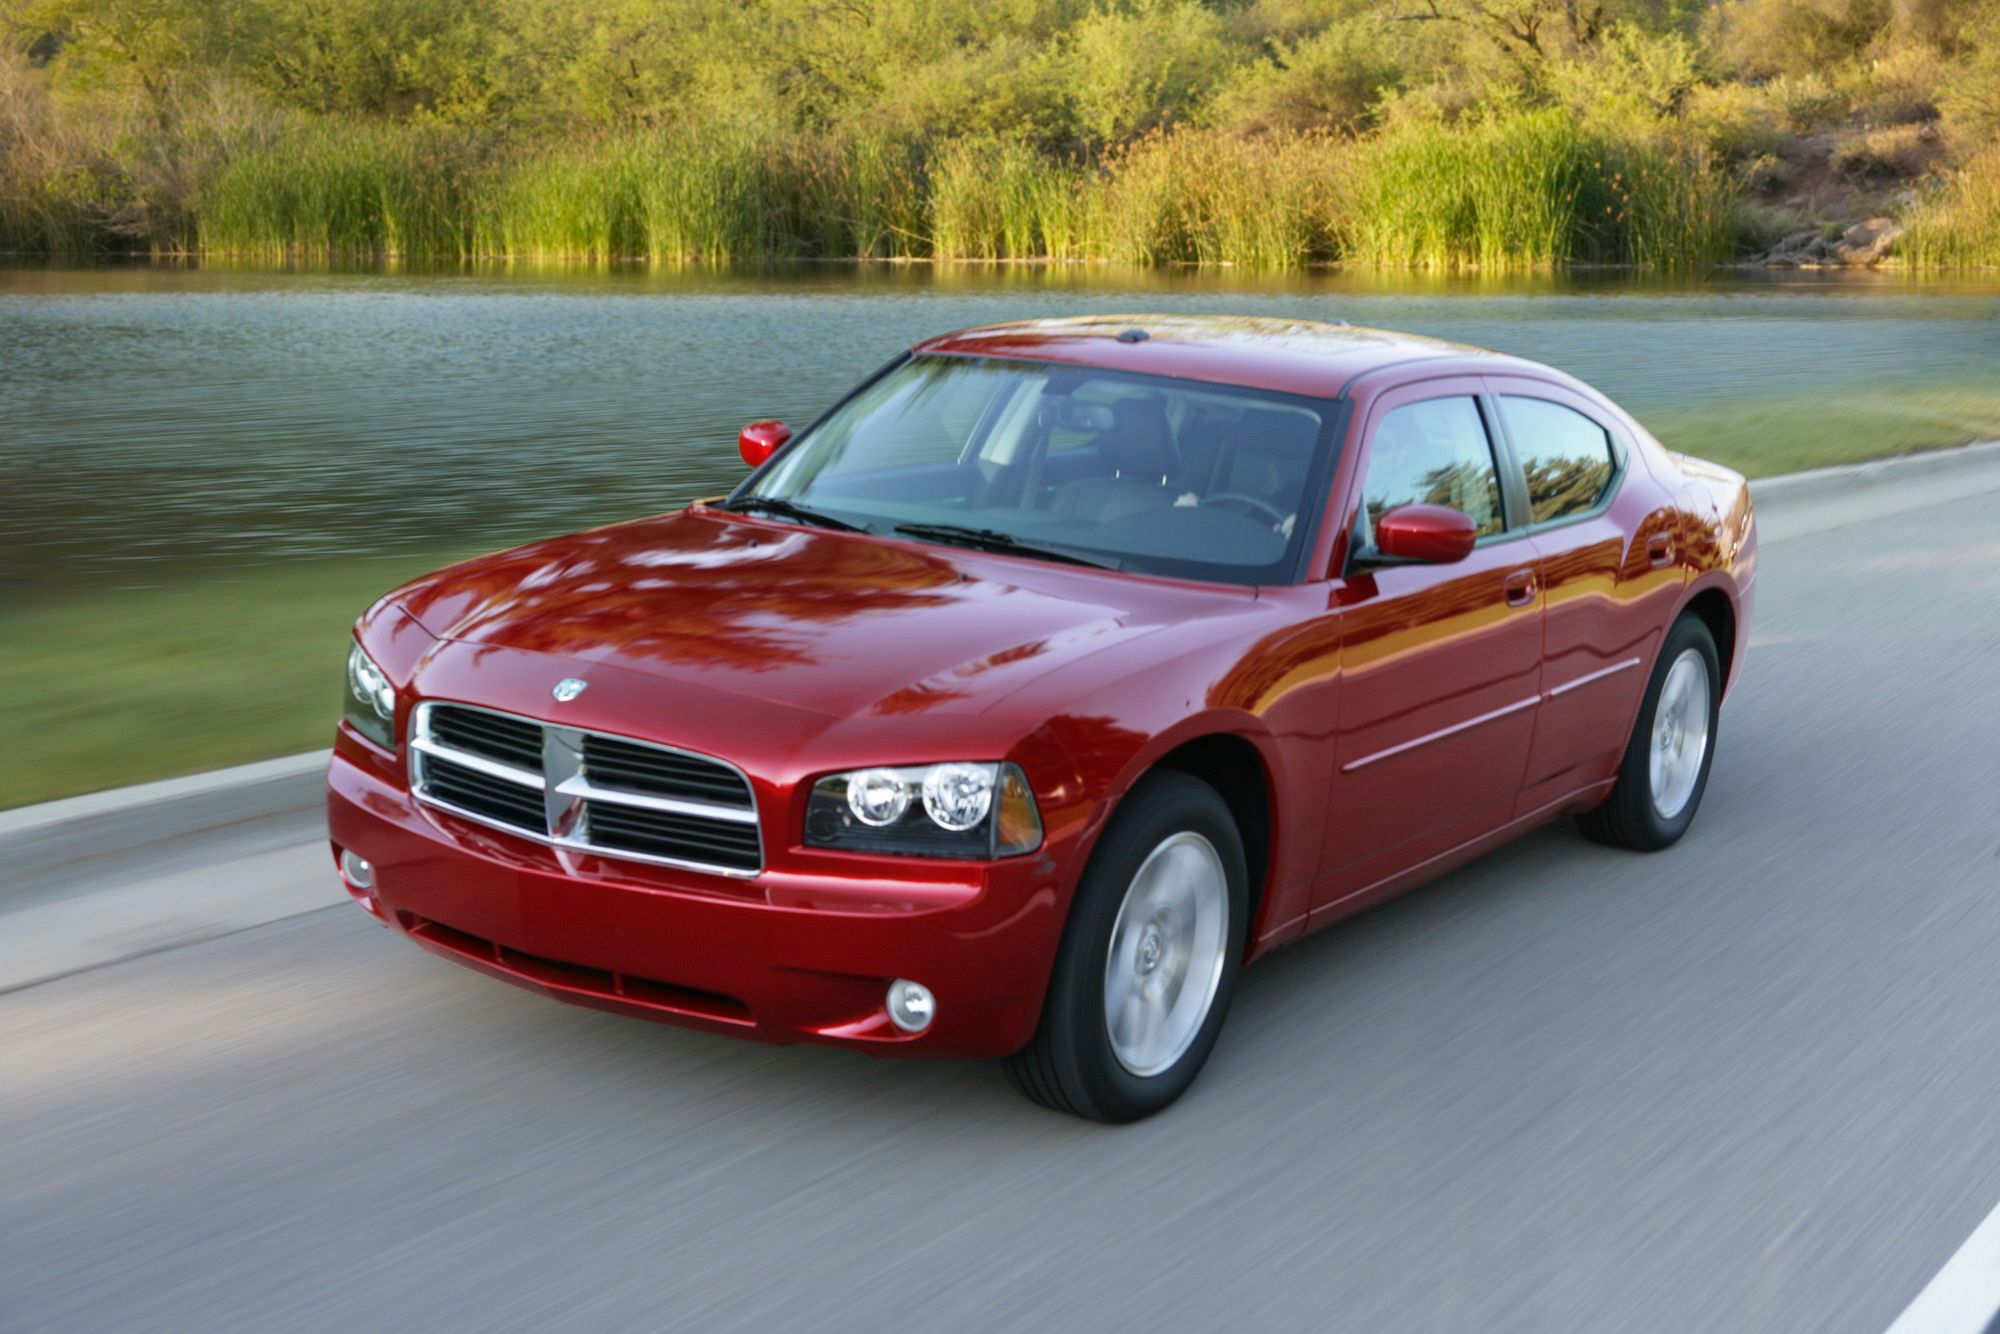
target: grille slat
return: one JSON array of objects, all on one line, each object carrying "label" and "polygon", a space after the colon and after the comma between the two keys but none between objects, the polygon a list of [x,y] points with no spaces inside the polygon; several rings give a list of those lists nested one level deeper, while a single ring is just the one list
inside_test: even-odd
[{"label": "grille slat", "polygon": [[714,821],[593,801],[585,803],[585,825],[591,847],[609,852],[626,851],[661,857],[707,860],[742,870],[754,870],[760,861],[758,834],[753,826],[722,824]]},{"label": "grille slat", "polygon": [[[411,761],[415,795],[532,839],[611,857],[659,862],[734,875],[755,874],[763,865],[755,795],[742,773],[721,761],[623,738],[557,726],[471,706],[427,702],[419,707]],[[501,763],[540,779],[538,787],[471,768],[473,758]],[[582,797],[582,818],[558,838],[549,821],[568,808],[571,793]],[[710,810],[665,810],[633,803],[644,798],[700,803]],[[460,761],[435,750],[439,745],[461,752]],[[716,808],[749,816],[727,819]]]},{"label": "grille slat", "polygon": [[586,809],[594,817],[596,830],[617,829],[662,836],[674,836],[726,848],[755,848],[758,842],[757,831],[752,826],[728,824],[666,812],[623,807],[600,801],[585,802]]},{"label": "grille slat", "polygon": [[743,776],[725,767],[694,757],[592,734],[584,741],[584,770],[604,786],[622,787],[644,793],[702,800],[749,809],[755,804]]},{"label": "grille slat", "polygon": [[540,834],[546,827],[546,814],[542,797],[538,791],[498,779],[433,755],[424,761],[425,784],[429,791],[443,801],[527,832]]},{"label": "grille slat", "polygon": [[431,728],[436,739],[454,747],[504,762],[538,770],[542,767],[542,728],[534,723],[470,710],[440,710],[431,713]]}]

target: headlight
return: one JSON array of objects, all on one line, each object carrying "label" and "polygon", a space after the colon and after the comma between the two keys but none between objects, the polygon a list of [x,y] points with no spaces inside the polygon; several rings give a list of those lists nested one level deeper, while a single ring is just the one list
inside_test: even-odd
[{"label": "headlight", "polygon": [[351,648],[347,669],[347,684],[344,717],[358,732],[381,745],[393,749],[395,744],[395,696],[393,688],[386,676],[356,642]]},{"label": "headlight", "polygon": [[814,783],[807,811],[805,842],[812,846],[881,853],[970,858],[1004,857],[1030,852],[1041,845],[1043,831],[1036,806],[1023,772],[1013,764],[954,762],[923,766],[872,768],[827,776]]}]

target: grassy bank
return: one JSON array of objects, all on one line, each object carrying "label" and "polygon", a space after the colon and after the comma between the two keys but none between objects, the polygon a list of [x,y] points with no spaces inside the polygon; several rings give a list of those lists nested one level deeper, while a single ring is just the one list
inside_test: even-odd
[{"label": "grassy bank", "polygon": [[[0,771],[0,809],[326,746],[339,706],[348,628],[361,609],[395,583],[469,553],[442,550],[382,559],[278,565],[226,579],[209,578],[154,591],[106,591],[67,598],[57,605],[0,608],[0,636],[11,648],[0,660],[0,714],[12,743],[11,762]],[[1975,437],[2000,438],[2000,390],[1942,398],[1913,391],[1837,401],[1813,395],[1720,404],[1708,402],[1648,414],[1649,423],[1665,441],[1760,476],[1881,456]]]},{"label": "grassy bank", "polygon": [[[1516,268],[1604,262],[1689,270],[1729,258],[1738,197],[1704,152],[1652,136],[1585,128],[1561,111],[1507,113],[1459,123],[1417,122],[1368,139],[1297,133],[1246,138],[1193,128],[1150,135],[1092,160],[1073,160],[1000,139],[957,139],[929,145],[879,136],[774,134],[722,129],[693,134],[635,133],[555,146],[508,146],[488,136],[424,125],[301,119],[214,149],[201,177],[129,242],[157,253],[329,260],[506,258],[566,262],[718,263],[791,257],[1098,260],[1135,264],[1224,264],[1275,271],[1340,260],[1398,268]],[[117,246],[122,238],[90,228],[112,183],[84,176],[0,194],[0,244],[59,257]]]},{"label": "grassy bank", "polygon": [[156,590],[99,592],[68,597],[58,603],[0,609],[0,635],[11,647],[0,659],[0,712],[15,735],[11,762],[0,771],[0,808],[323,747],[337,715],[349,629],[358,613],[387,588],[462,553],[279,566],[226,579],[205,579]]}]

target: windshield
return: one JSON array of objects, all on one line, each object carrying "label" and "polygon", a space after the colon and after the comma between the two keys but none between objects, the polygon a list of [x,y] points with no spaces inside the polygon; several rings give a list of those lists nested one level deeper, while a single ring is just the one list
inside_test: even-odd
[{"label": "windshield", "polygon": [[1291,582],[1327,475],[1334,405],[1324,401],[1227,386],[1034,362],[918,356],[891,369],[794,442],[731,499],[733,506],[773,500],[882,534],[1007,550],[1009,543],[1102,564],[1172,576],[1247,584]]}]

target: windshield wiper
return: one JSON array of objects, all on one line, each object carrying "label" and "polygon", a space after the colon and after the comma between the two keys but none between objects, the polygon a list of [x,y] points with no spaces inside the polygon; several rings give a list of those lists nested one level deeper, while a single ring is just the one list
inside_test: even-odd
[{"label": "windshield wiper", "polygon": [[744,513],[759,512],[839,531],[867,533],[872,532],[870,528],[800,505],[782,497],[750,496],[742,499],[716,506],[727,511]]},{"label": "windshield wiper", "polygon": [[1085,556],[1064,548],[1026,540],[998,530],[939,523],[911,523],[896,526],[894,531],[907,536],[1004,554],[1024,556],[1102,569],[1123,570],[1123,562],[1097,557]]}]

